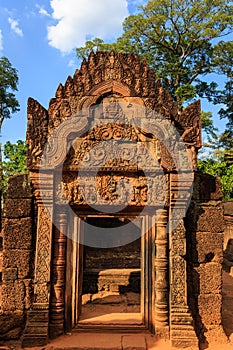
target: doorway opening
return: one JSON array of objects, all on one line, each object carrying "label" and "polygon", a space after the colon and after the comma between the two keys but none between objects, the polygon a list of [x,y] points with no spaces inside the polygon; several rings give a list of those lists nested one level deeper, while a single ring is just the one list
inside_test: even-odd
[{"label": "doorway opening", "polygon": [[[65,327],[66,331],[96,328],[134,330],[148,329],[154,333],[154,270],[153,266],[155,250],[155,230],[152,224],[153,217],[148,215],[140,216],[113,216],[99,216],[91,214],[80,217],[76,217],[69,229],[73,238],[67,240],[67,259],[65,305]],[[104,234],[102,235],[100,228],[104,228]],[[109,241],[108,235],[114,231]]]},{"label": "doorway opening", "polygon": [[[141,227],[131,223],[129,219],[112,217],[104,218],[90,217],[85,220],[90,225],[86,225],[84,231],[84,237],[95,234],[99,227],[107,230],[111,228],[118,228],[120,237],[123,232],[127,237],[130,243],[114,247],[102,248],[100,243],[100,248],[84,245],[83,258],[82,304],[79,324],[87,324],[91,325],[104,324],[121,325],[123,324],[142,325],[141,284],[142,267],[141,260]],[[117,245],[121,243],[116,241],[119,237],[111,237],[111,241],[109,245]]]}]

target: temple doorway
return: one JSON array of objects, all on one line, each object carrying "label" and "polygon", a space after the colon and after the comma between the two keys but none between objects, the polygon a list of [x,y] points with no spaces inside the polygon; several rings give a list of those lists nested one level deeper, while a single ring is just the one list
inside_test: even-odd
[{"label": "temple doorway", "polygon": [[[149,272],[153,258],[152,239],[153,230],[146,231],[146,217],[135,218],[127,216],[97,216],[90,215],[76,220],[74,226],[78,239],[77,244],[69,240],[67,250],[67,261],[73,261],[67,267],[66,299],[67,303],[66,312],[66,325],[68,330],[75,329],[105,328],[112,329],[152,329],[152,303],[154,281],[147,276],[154,276]],[[106,233],[101,237],[102,229]]]}]

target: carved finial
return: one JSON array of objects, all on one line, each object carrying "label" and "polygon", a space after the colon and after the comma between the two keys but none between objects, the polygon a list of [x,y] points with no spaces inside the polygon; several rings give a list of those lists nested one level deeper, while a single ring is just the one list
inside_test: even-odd
[{"label": "carved finial", "polygon": [[111,67],[112,68],[114,68],[115,59],[114,54],[113,50],[112,52],[111,50],[109,59]]},{"label": "carved finial", "polygon": [[82,62],[80,71],[83,73],[85,73],[87,70],[87,62],[85,58],[84,58]]},{"label": "carved finial", "polygon": [[95,55],[94,51],[91,51],[91,52],[88,58],[88,63],[90,68],[95,67],[96,64],[95,59]]},{"label": "carved finial", "polygon": [[56,98],[59,99],[63,98],[64,92],[64,88],[62,84],[60,83],[55,94]]},{"label": "carved finial", "polygon": [[73,81],[72,77],[70,76],[68,76],[68,77],[65,84],[64,91],[65,89],[65,94],[68,96],[70,96],[74,94]]}]

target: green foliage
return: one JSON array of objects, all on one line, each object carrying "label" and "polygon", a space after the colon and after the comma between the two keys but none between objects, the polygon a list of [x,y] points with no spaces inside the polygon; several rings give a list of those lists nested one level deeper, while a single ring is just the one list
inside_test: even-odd
[{"label": "green foliage", "polygon": [[17,91],[18,78],[17,71],[15,68],[13,68],[10,62],[7,58],[3,56],[3,57],[0,58],[0,129],[1,131],[2,124],[5,118],[10,118],[12,114],[18,111],[19,111],[19,103],[16,98],[14,93],[11,91]]},{"label": "green foliage", "polygon": [[78,57],[85,57],[92,49],[105,51],[114,50],[129,53],[138,53],[142,58],[146,59],[150,66],[155,69],[156,79],[160,79],[171,92],[173,97],[182,105],[183,102],[188,101],[198,95],[203,95],[204,91],[207,87],[209,92],[209,97],[214,98],[217,93],[215,83],[203,83],[203,77],[208,74],[214,72],[220,72],[226,74],[229,69],[229,65],[228,60],[224,58],[223,46],[230,53],[227,43],[221,42],[213,45],[213,41],[231,33],[233,29],[233,8],[232,1],[220,0],[151,0],[145,5],[140,7],[137,15],[131,15],[127,17],[123,24],[123,35],[117,39],[116,43],[110,44],[104,44],[101,39],[95,39],[87,42],[86,47],[77,49]]},{"label": "green foliage", "polygon": [[229,165],[229,163],[225,161],[220,159],[219,160],[209,159],[211,158],[204,160],[200,160],[198,161],[198,165],[199,169],[205,173],[211,174],[212,175],[216,177],[221,181],[223,194],[225,200],[233,199],[233,164]]},{"label": "green foliage", "polygon": [[26,156],[27,146],[25,141],[19,140],[14,144],[8,141],[5,144],[3,149],[4,159],[3,163],[2,164],[2,183],[3,193],[5,194],[7,189],[7,185],[9,178],[13,175],[27,172],[26,165]]},{"label": "green foliage", "polygon": [[97,51],[101,51],[108,52],[113,50],[119,52],[120,50],[117,44],[115,43],[110,44],[104,43],[104,41],[103,40],[99,38],[94,38],[96,39],[86,41],[85,46],[76,49],[76,54],[78,59],[82,59],[87,58],[92,51],[96,52]]},{"label": "green foliage", "polygon": [[213,125],[212,114],[211,112],[206,112],[202,111],[201,116],[202,128],[205,132],[207,136],[208,144],[204,144],[205,147],[215,148],[216,144],[217,141],[218,143],[218,137],[217,133],[218,129]]}]

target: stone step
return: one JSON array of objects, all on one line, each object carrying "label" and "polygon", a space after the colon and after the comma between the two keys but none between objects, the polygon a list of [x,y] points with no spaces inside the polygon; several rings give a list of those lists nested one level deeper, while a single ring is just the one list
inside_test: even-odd
[{"label": "stone step", "polygon": [[46,350],[147,350],[146,340],[146,336],[143,334],[129,334],[131,335],[113,334],[85,333],[83,334],[73,334],[69,336],[67,335],[62,337],[58,340],[54,340],[50,345],[46,346]]}]

